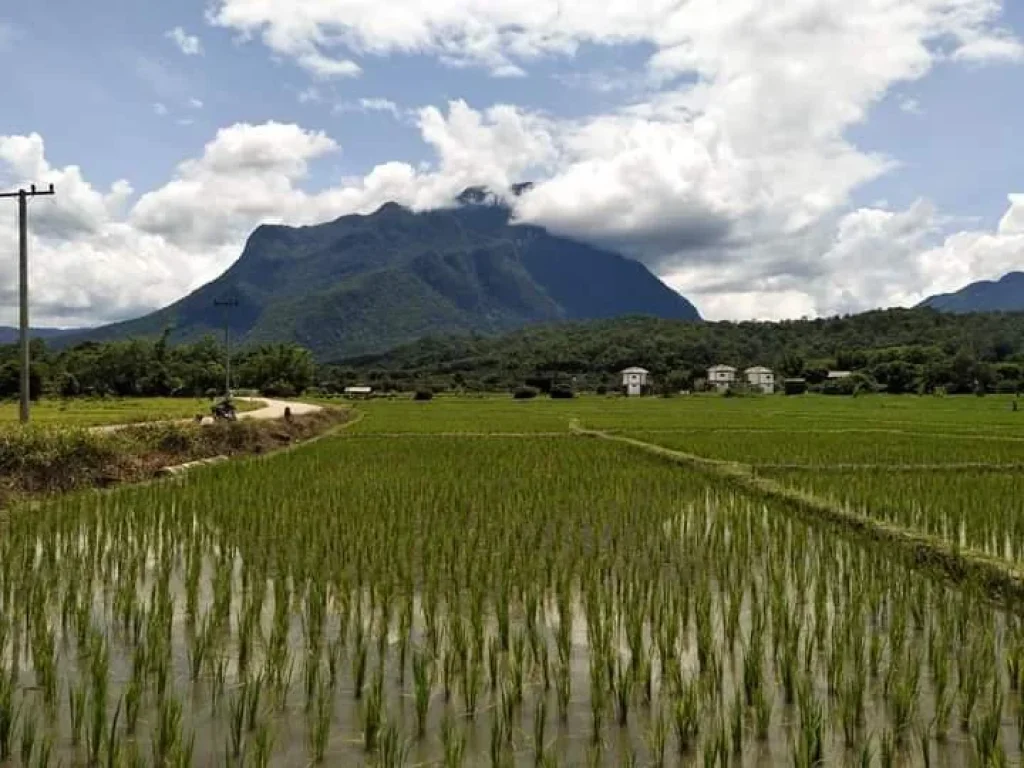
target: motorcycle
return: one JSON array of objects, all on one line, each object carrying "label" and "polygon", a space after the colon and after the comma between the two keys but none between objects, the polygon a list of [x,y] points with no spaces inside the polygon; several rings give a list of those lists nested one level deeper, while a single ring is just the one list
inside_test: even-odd
[{"label": "motorcycle", "polygon": [[223,401],[214,405],[211,409],[212,414],[215,421],[237,421],[237,412],[233,404],[229,401]]}]

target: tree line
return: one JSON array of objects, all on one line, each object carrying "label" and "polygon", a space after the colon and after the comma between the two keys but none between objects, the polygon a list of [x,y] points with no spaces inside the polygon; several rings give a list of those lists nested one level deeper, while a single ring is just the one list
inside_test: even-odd
[{"label": "tree line", "polygon": [[[812,390],[838,394],[866,391],[921,393],[1020,392],[1024,387],[1024,313],[953,315],[926,309],[879,311],[844,317],[777,322],[697,323],[642,317],[536,326],[498,337],[467,335],[426,338],[386,353],[319,364],[310,351],[296,344],[248,345],[232,352],[232,386],[284,397],[313,389],[332,394],[354,384],[371,385],[376,391],[510,391],[527,385],[543,391],[571,389],[597,391],[617,389],[622,368],[638,365],[652,371],[656,392],[699,389],[710,365],[724,363],[740,368],[760,364],[774,369],[777,378],[804,378]],[[225,348],[212,336],[189,344],[170,345],[166,333],[161,338],[82,343],[62,350],[36,338],[32,342],[32,388],[34,396],[207,396],[224,392]],[[16,346],[0,347],[0,398],[18,394],[20,365]],[[831,370],[850,371],[855,375],[835,382],[827,378]]]},{"label": "tree line", "polygon": [[[140,397],[145,396],[172,396],[202,397],[223,394],[226,383],[226,359],[224,347],[211,336],[190,344],[170,345],[166,333],[158,339],[136,339],[108,342],[87,342],[65,349],[54,349],[41,339],[31,340],[30,388],[33,398],[43,395],[63,397],[90,396]],[[289,396],[301,393],[316,382],[317,367],[310,351],[293,344],[272,344],[240,349],[232,353],[232,387],[256,390],[271,396]],[[0,397],[15,397],[19,394],[21,368],[17,345],[0,346]]]},{"label": "tree line", "polygon": [[[527,384],[544,388],[570,385],[585,390],[611,390],[621,385],[619,370],[639,365],[652,372],[655,392],[699,389],[711,364],[729,364],[740,369],[761,364],[774,370],[777,379],[804,378],[812,391],[846,395],[858,391],[882,391],[892,393],[930,393],[1017,392],[1024,388],[1024,313],[948,314],[925,308],[874,311],[851,316],[771,322],[681,322],[640,316],[530,327],[498,338],[475,335],[428,338],[383,354],[349,359],[325,368],[324,379],[359,378],[376,387],[408,389],[426,385],[436,389],[501,390]],[[829,381],[828,372],[837,370],[853,372],[851,378]]]}]

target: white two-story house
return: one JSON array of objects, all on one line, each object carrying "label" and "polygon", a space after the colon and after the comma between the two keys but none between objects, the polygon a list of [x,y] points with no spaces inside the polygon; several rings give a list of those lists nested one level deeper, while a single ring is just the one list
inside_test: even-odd
[{"label": "white two-story house", "polygon": [[716,365],[708,368],[708,386],[723,392],[735,383],[737,368],[726,365]]}]

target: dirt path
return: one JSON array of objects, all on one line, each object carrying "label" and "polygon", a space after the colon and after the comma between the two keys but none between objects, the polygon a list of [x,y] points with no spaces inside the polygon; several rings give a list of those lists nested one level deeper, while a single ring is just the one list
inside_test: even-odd
[{"label": "dirt path", "polygon": [[[262,403],[264,407],[238,413],[238,419],[270,420],[284,418],[285,408],[290,408],[292,415],[296,416],[314,413],[323,410],[322,406],[312,404],[286,401],[263,397],[237,397],[236,400],[255,403]],[[105,433],[114,432],[130,427],[145,425],[174,423],[181,424],[195,423],[193,419],[178,419],[174,420],[145,421],[125,424],[104,425],[90,428],[90,431]],[[214,423],[213,417],[208,415],[203,417],[201,423],[205,425]]]}]

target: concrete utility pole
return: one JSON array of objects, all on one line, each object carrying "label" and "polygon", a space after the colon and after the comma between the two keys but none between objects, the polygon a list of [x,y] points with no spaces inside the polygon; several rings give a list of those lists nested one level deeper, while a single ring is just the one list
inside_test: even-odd
[{"label": "concrete utility pole", "polygon": [[238,306],[239,302],[234,297],[226,299],[214,301],[214,305],[223,308],[226,357],[225,366],[225,396],[228,401],[231,397],[231,362],[229,310]]},{"label": "concrete utility pole", "polygon": [[0,193],[0,198],[17,198],[19,213],[19,279],[21,368],[20,373],[20,421],[24,424],[29,422],[30,414],[30,361],[28,274],[28,246],[27,201],[28,197],[55,195],[54,185],[50,184],[47,190],[38,190],[34,184],[27,190],[22,188],[16,192]]}]

